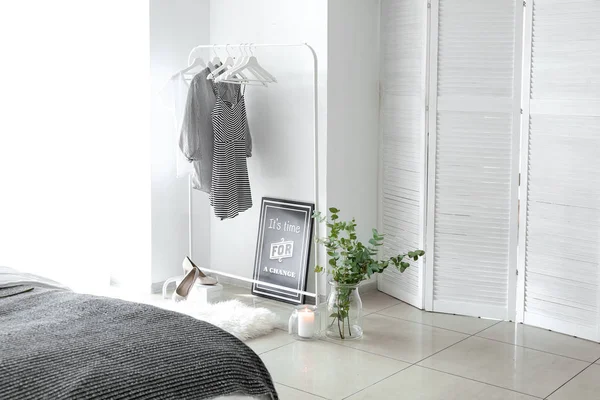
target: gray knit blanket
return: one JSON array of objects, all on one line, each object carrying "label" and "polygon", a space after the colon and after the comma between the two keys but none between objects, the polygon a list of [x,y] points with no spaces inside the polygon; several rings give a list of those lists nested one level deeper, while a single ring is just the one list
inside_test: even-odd
[{"label": "gray knit blanket", "polygon": [[235,394],[278,399],[269,373],[259,357],[247,346],[230,334],[210,324],[184,315],[147,305],[53,289],[24,287],[23,290],[0,289],[0,399],[12,400],[29,399],[109,399],[113,400],[154,399],[209,399],[226,395]]}]

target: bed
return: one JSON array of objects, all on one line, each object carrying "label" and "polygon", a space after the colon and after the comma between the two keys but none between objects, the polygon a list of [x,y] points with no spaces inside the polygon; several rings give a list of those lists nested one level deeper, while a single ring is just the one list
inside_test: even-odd
[{"label": "bed", "polygon": [[115,400],[154,399],[278,399],[270,374],[258,356],[237,338],[210,324],[185,315],[144,304],[135,303],[109,298],[76,293],[55,282],[33,275],[23,274],[5,267],[0,267],[0,399],[111,399]]}]

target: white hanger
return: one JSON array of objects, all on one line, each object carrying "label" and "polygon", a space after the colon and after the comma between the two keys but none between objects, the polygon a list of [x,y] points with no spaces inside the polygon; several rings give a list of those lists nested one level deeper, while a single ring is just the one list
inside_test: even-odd
[{"label": "white hanger", "polygon": [[[246,51],[246,46],[250,47],[251,43],[242,43],[239,48],[240,52],[240,56],[232,67],[216,78],[215,82],[225,82],[239,84],[243,84],[257,86],[267,86],[263,77],[257,75],[250,70],[247,72],[251,72],[254,76],[260,79],[251,79],[246,77],[243,73],[239,72],[235,73],[231,71],[237,68],[245,63],[250,56],[250,53]],[[235,78],[235,74],[241,77],[241,79]]]},{"label": "white hanger", "polygon": [[231,77],[235,74],[242,75],[239,73],[243,70],[248,70],[254,75],[259,78],[258,81],[271,83],[272,82],[276,83],[277,81],[275,77],[267,71],[259,64],[257,59],[252,51],[252,45],[250,42],[250,48],[251,56],[246,58],[243,62],[233,67],[224,74],[219,81],[241,82],[241,80]]},{"label": "white hanger", "polygon": [[206,68],[206,65],[202,59],[203,58],[198,57],[193,60],[193,61],[189,66],[179,71],[179,73],[184,74],[197,67],[200,66],[203,68]]},{"label": "white hanger", "polygon": [[[239,45],[239,56],[235,61],[234,65],[231,67],[234,68],[242,62],[247,57],[247,53],[244,50],[244,43],[243,43]],[[227,73],[227,72],[228,71],[224,72]]]},{"label": "white hanger", "polygon": [[[236,69],[245,63],[245,61],[248,57],[247,53],[244,53],[245,49],[245,43],[241,43],[239,47],[240,53],[240,57],[236,60],[235,64],[230,67],[227,71],[225,71],[219,76],[214,80],[217,82],[232,82],[227,79],[235,76],[229,72]],[[235,83],[240,83],[236,81]]]},{"label": "white hanger", "polygon": [[[251,80],[249,81],[254,81],[261,82],[262,86],[267,86],[266,82],[270,81],[268,77],[266,77],[259,72],[261,71],[255,71],[252,67],[247,70],[258,79]],[[253,54],[251,49],[252,43],[247,43],[248,51],[245,56],[241,62],[234,66],[232,70],[233,71],[233,69],[242,68],[248,63],[248,61]],[[225,79],[235,72],[230,72],[228,71],[226,76],[223,78]]]},{"label": "white hanger", "polygon": [[225,48],[228,55],[227,59],[223,62],[221,66],[212,71],[207,77],[208,80],[211,80],[217,78],[221,72],[232,67],[234,65],[234,61],[228,49],[229,43],[228,45],[227,43]]},{"label": "white hanger", "polygon": [[212,49],[215,57],[213,58],[212,63],[215,67],[216,66],[221,62],[219,57],[216,51],[216,44],[215,46],[214,44]]},{"label": "white hanger", "polygon": [[[213,80],[216,82],[221,82],[221,72],[226,73],[226,71],[234,66],[234,60],[231,54],[228,49],[229,44],[226,45],[226,50],[228,54],[228,58],[224,61],[222,65],[214,70],[207,76],[207,80]],[[243,73],[239,72],[235,74],[240,77],[233,81],[227,81],[229,82],[238,84],[242,82],[251,82]],[[264,86],[264,83],[259,84]]]},{"label": "white hanger", "polygon": [[240,66],[236,70],[232,70],[231,73],[239,72],[239,70],[243,70],[247,69],[251,71],[254,75],[260,78],[265,82],[277,82],[277,79],[272,75],[258,63],[258,59],[254,56],[254,52],[252,50],[252,44],[251,42],[250,47],[251,56],[247,58],[245,63]]}]

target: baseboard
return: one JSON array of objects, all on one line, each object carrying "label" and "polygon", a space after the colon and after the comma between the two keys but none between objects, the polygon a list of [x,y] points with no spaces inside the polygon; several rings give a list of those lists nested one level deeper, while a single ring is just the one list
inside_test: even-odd
[{"label": "baseboard", "polygon": [[[227,277],[219,276],[218,279],[220,284],[230,285],[244,288],[249,289],[251,288],[251,283],[236,279]],[[165,281],[155,282],[151,284],[151,294],[158,294],[162,293],[162,289]],[[173,285],[174,287],[174,282]]]},{"label": "baseboard", "polygon": [[365,293],[373,291],[377,291],[377,279],[370,279],[372,280],[363,281],[360,285],[360,293]]},{"label": "baseboard", "polygon": [[220,283],[226,284],[227,285],[231,285],[248,289],[251,289],[252,285],[252,283],[233,278],[223,276],[219,276],[218,278]]}]

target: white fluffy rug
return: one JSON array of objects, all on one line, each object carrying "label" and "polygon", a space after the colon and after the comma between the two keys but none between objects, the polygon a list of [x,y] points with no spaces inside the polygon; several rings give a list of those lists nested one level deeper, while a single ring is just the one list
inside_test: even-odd
[{"label": "white fluffy rug", "polygon": [[169,309],[179,312],[210,323],[232,334],[241,340],[246,340],[262,336],[272,331],[278,323],[278,316],[273,312],[265,308],[249,306],[237,300],[230,300],[211,304],[201,304],[190,301],[174,302],[170,303]]}]

